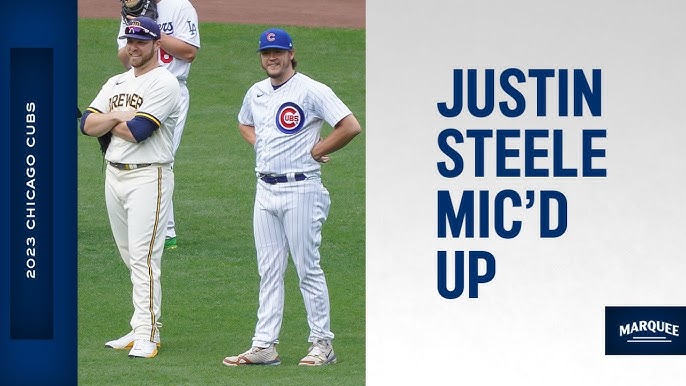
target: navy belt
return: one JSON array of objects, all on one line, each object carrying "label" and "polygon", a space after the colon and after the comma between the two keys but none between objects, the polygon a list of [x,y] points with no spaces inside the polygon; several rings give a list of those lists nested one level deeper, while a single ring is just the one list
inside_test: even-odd
[{"label": "navy belt", "polygon": [[[257,175],[261,180],[269,184],[285,183],[288,182],[288,177],[285,175],[275,175],[261,174],[261,173]],[[297,173],[293,176],[295,181],[302,181],[307,178],[305,174],[301,173]]]},{"label": "navy belt", "polygon": [[120,170],[133,170],[138,168],[147,167],[152,165],[151,163],[139,164],[125,164],[121,163],[109,162],[110,165]]}]

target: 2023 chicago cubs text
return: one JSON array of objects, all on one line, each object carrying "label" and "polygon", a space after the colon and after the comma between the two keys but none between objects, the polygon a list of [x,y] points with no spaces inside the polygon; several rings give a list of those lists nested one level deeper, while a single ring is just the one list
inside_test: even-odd
[{"label": "2023 chicago cubs text", "polygon": [[36,250],[36,238],[31,234],[37,227],[36,216],[36,180],[37,176],[36,167],[36,157],[32,151],[36,145],[36,127],[37,125],[35,112],[37,107],[35,102],[30,102],[26,104],[25,146],[27,150],[27,154],[25,158],[25,184],[26,188],[25,201],[25,225],[28,235],[25,241],[25,275],[27,279],[36,279],[36,259],[37,255]]}]

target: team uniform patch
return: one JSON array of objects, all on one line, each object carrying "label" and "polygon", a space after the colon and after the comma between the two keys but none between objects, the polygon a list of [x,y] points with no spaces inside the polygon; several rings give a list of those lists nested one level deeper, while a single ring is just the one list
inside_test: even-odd
[{"label": "team uniform patch", "polygon": [[301,130],[304,124],[305,115],[302,109],[297,104],[290,102],[288,102],[281,105],[278,110],[276,116],[276,127],[282,132],[286,134],[295,134]]}]

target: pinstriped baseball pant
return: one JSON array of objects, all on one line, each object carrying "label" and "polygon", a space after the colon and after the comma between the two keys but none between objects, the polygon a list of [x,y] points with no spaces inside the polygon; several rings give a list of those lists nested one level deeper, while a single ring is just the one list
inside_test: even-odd
[{"label": "pinstriped baseball pant", "polygon": [[284,303],[284,277],[288,261],[289,252],[294,262],[305,307],[310,331],[308,340],[312,342],[317,339],[333,339],[334,335],[330,330],[330,307],[327,284],[321,267],[319,250],[322,226],[328,215],[330,203],[329,193],[318,178],[301,181],[282,183],[271,185],[258,179],[254,211],[254,233],[260,282],[258,317],[252,346],[265,347],[272,343],[277,343],[282,323]]},{"label": "pinstriped baseball pant", "polygon": [[134,310],[130,323],[137,339],[147,339],[152,341],[161,315],[161,259],[164,247],[167,219],[174,183],[174,177],[170,165],[150,166],[132,170],[120,170],[108,165],[105,183],[105,195],[109,218],[114,238],[123,261],[129,270],[132,284],[132,294]]}]

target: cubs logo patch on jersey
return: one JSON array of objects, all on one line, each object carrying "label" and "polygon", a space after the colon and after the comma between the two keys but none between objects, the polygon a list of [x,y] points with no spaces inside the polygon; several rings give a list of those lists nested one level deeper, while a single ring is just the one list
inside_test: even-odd
[{"label": "cubs logo patch on jersey", "polygon": [[301,130],[304,124],[305,115],[301,107],[296,104],[291,102],[288,102],[281,105],[278,110],[276,116],[276,127],[282,132],[286,134],[295,134]]}]

